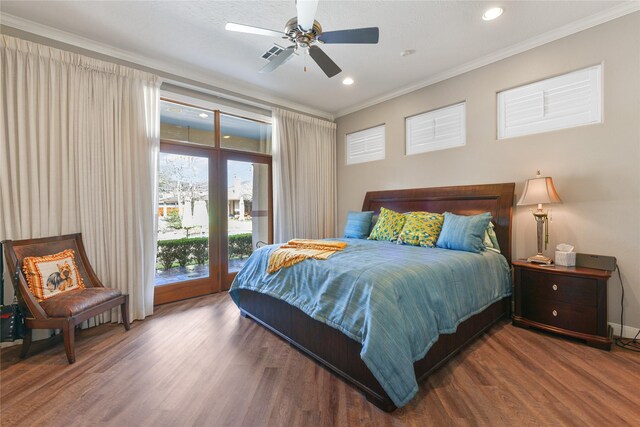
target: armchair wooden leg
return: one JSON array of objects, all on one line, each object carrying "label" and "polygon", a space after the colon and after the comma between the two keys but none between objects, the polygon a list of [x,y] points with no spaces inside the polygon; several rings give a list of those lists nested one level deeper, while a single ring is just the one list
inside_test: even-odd
[{"label": "armchair wooden leg", "polygon": [[75,325],[73,319],[69,317],[68,322],[63,324],[63,333],[64,339],[65,349],[69,364],[73,364],[75,361]]},{"label": "armchair wooden leg", "polygon": [[125,301],[121,306],[121,310],[122,320],[126,331],[130,330],[129,316],[128,313],[128,295],[126,295]]},{"label": "armchair wooden leg", "polygon": [[25,358],[31,345],[32,341],[32,331],[34,331],[30,328],[26,328],[24,338],[23,336],[23,341],[20,356],[21,358]]}]

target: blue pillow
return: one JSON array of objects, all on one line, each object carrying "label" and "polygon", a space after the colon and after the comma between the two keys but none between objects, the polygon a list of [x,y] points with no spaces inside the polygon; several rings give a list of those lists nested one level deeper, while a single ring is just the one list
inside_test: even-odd
[{"label": "blue pillow", "polygon": [[463,216],[454,214],[449,212],[445,212],[443,227],[436,244],[438,248],[449,249],[479,253],[485,250],[484,241],[484,233],[488,226],[492,215],[488,212],[482,214],[470,216]]},{"label": "blue pillow", "polygon": [[370,233],[373,211],[357,212],[349,211],[343,237],[348,238],[366,239]]}]

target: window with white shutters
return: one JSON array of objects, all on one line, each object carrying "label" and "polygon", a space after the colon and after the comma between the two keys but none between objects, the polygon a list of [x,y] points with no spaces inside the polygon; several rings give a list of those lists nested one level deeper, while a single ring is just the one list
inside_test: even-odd
[{"label": "window with white shutters", "polygon": [[409,155],[463,146],[466,144],[465,118],[465,102],[462,103],[406,118],[406,154]]},{"label": "window with white shutters", "polygon": [[602,66],[598,65],[520,87],[498,93],[498,138],[501,139],[561,129],[602,122]]},{"label": "window with white shutters", "polygon": [[352,133],[346,136],[346,164],[348,165],[373,161],[378,160],[383,160],[385,157],[385,125],[381,125],[376,127]]}]

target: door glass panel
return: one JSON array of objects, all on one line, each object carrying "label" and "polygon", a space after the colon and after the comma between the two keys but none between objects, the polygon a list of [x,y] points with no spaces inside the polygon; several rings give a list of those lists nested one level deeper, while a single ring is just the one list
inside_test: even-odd
[{"label": "door glass panel", "polygon": [[270,124],[231,115],[220,113],[221,147],[237,150],[256,152],[260,153],[271,154],[271,139],[272,125]]},{"label": "door glass panel", "polygon": [[163,100],[160,101],[160,118],[161,124],[160,135],[161,139],[170,140],[191,142],[200,144],[215,145],[215,116],[213,111],[193,107]]},{"label": "door glass panel", "polygon": [[259,242],[268,243],[269,233],[269,212],[268,208],[269,198],[268,186],[269,180],[269,169],[267,164],[254,163],[242,161],[229,160],[227,164],[228,182],[227,202],[228,220],[228,272],[236,272],[240,270]]},{"label": "door glass panel", "polygon": [[167,153],[160,153],[159,160],[158,189],[159,204],[158,217],[158,250],[156,268],[155,285],[160,286],[209,276],[209,173],[208,158]]}]

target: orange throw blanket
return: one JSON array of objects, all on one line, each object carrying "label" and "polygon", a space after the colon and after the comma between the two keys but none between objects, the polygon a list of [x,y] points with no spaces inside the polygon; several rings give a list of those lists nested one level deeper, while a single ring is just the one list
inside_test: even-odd
[{"label": "orange throw blanket", "polygon": [[337,241],[293,239],[271,253],[267,273],[271,274],[276,272],[283,268],[290,267],[306,259],[311,258],[321,260],[325,260],[338,251],[342,251],[347,245],[346,243]]}]

